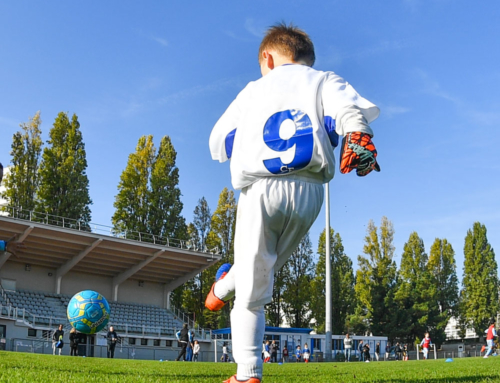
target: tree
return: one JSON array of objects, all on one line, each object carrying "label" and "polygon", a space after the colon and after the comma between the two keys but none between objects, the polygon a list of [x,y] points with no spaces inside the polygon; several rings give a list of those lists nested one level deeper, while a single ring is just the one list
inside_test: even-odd
[{"label": "tree", "polygon": [[78,223],[66,221],[65,226],[75,228],[79,227],[90,231],[91,212],[90,207],[92,203],[89,193],[89,183],[86,171],[87,165],[85,147],[77,116],[74,113],[70,121],[66,113],[60,111],[49,134],[50,139],[46,142],[51,146],[43,150],[42,160],[39,169],[40,184],[38,189],[35,210],[42,213],[78,220]]},{"label": "tree", "polygon": [[468,326],[473,328],[480,337],[488,326],[489,318],[496,318],[499,307],[498,296],[498,282],[497,265],[494,251],[488,241],[486,227],[479,222],[475,222],[473,226],[472,230],[469,229],[465,238],[464,253],[465,258],[464,263],[463,287],[461,299],[461,316]]},{"label": "tree", "polygon": [[176,166],[176,152],[168,136],[164,136],[161,140],[157,153],[151,165],[151,174],[149,198],[148,228],[148,232],[154,235],[184,239],[186,238],[186,225],[184,217],[181,216],[183,205],[180,199],[181,193],[178,186],[179,180],[179,170]]},{"label": "tree", "polygon": [[[211,218],[211,225],[206,240],[206,246],[209,250],[217,248],[222,254],[222,260],[205,270],[202,275],[202,296],[205,297],[215,280],[215,274],[218,268],[224,263],[234,264],[234,242],[237,205],[233,192],[225,188],[220,193],[217,207]],[[205,324],[208,328],[228,327],[230,324],[230,311],[232,303],[230,300],[230,303],[224,306],[223,309],[217,312],[211,312],[206,309],[203,313]]]},{"label": "tree", "polygon": [[313,277],[314,267],[312,256],[312,246],[308,233],[301,241],[296,249],[283,267],[288,269],[288,277],[286,281],[286,288],[283,293],[283,310],[286,318],[291,327],[305,327],[309,326],[311,314],[310,308],[311,296],[311,282]]},{"label": "tree", "polygon": [[155,151],[153,141],[153,135],[140,137],[135,152],[129,155],[127,164],[125,169],[120,176],[120,181],[118,187],[118,193],[115,199],[114,206],[116,210],[112,218],[114,229],[118,232],[127,232],[134,231],[148,233],[148,221],[150,190],[149,191],[150,174],[153,160],[155,156]]},{"label": "tree", "polygon": [[356,281],[355,290],[358,307],[356,312],[366,325],[368,330],[375,334],[387,334],[391,340],[396,336],[397,327],[394,326],[394,322],[399,320],[399,316],[395,309],[394,296],[396,285],[396,265],[393,259],[394,251],[393,241],[394,231],[392,223],[385,217],[383,217],[378,235],[377,228],[371,220],[368,225],[363,251],[366,256],[358,256],[359,268],[356,273]]},{"label": "tree", "polygon": [[[346,323],[349,315],[353,314],[356,304],[354,286],[355,282],[351,259],[344,252],[344,248],[339,233],[335,233],[333,229],[330,229],[330,256],[331,268],[332,324],[332,332],[335,334],[344,334],[347,330]],[[312,314],[316,321],[316,331],[320,333],[325,332],[325,324],[326,306],[325,297],[326,293],[325,288],[326,262],[326,229],[320,235],[318,248],[319,258],[316,268],[315,275],[311,286]]]},{"label": "tree", "polygon": [[9,207],[21,208],[24,210],[34,210],[36,193],[39,185],[39,173],[38,171],[42,149],[41,129],[40,128],[41,122],[40,112],[37,112],[33,118],[27,123],[22,123],[20,126],[22,130],[17,132],[13,135],[13,141],[11,146],[12,164],[9,175],[5,180],[5,184],[6,190],[2,197],[7,199]]},{"label": "tree", "polygon": [[[413,232],[404,247],[399,273],[399,281],[395,297],[395,301],[399,304],[399,309],[405,311],[404,322],[399,324],[399,327],[405,329],[403,339],[409,343],[413,343],[427,331],[436,333],[434,331],[440,322],[438,306],[436,300],[436,287],[432,282],[430,273],[427,267],[428,256],[425,251],[424,243],[417,233]],[[437,341],[434,336],[434,341]]]},{"label": "tree", "polygon": [[206,241],[211,225],[211,221],[212,217],[210,209],[208,203],[203,196],[198,202],[198,204],[194,210],[193,224],[197,231],[198,237],[196,244],[199,249],[206,249]]},{"label": "tree", "polygon": [[439,307],[441,313],[445,313],[449,317],[457,313],[458,297],[458,280],[456,272],[455,253],[450,243],[445,239],[436,238],[431,248],[428,264],[428,269],[432,277],[432,283],[436,286],[437,292],[436,297]]},{"label": "tree", "polygon": [[114,205],[116,209],[112,219],[115,231],[130,234],[134,238],[138,235],[134,232],[148,233],[150,237],[140,237],[146,240],[155,236],[184,240],[188,238],[186,222],[181,214],[183,205],[180,199],[181,193],[178,187],[179,175],[178,169],[175,164],[176,158],[176,153],[169,137],[163,137],[157,152],[153,142],[153,135],[141,137],[138,142],[135,153],[130,154],[125,170],[122,172]]},{"label": "tree", "polygon": [[237,204],[234,196],[234,192],[224,188],[220,194],[219,197],[218,205],[212,217],[211,224],[211,230],[219,237],[221,249],[219,249],[222,253],[224,263],[233,263],[234,259],[234,241]]},{"label": "tree", "polygon": [[284,292],[287,288],[287,281],[289,278],[289,269],[285,266],[284,266],[274,274],[273,293],[272,300],[269,304],[265,306],[266,323],[272,326],[279,327],[282,322],[284,317],[283,306],[283,296]]}]

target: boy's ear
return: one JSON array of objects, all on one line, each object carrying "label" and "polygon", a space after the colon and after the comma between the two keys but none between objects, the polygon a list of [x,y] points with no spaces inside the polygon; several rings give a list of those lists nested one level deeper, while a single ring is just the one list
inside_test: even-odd
[{"label": "boy's ear", "polygon": [[274,69],[275,64],[274,63],[274,59],[273,54],[266,50],[265,49],[262,53],[262,59],[265,66],[271,70]]}]

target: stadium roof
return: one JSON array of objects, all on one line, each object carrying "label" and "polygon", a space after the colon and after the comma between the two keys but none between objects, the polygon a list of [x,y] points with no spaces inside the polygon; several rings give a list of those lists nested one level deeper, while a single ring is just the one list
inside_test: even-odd
[{"label": "stadium roof", "polygon": [[221,255],[214,253],[196,251],[184,241],[173,241],[165,243],[152,243],[66,228],[42,223],[27,219],[20,219],[0,215],[0,240],[8,240],[14,237],[13,241],[22,243],[23,247],[16,254],[0,253],[0,269],[7,261],[40,266],[56,269],[56,277],[61,278],[69,271],[112,277],[115,287],[128,279],[165,283],[167,291],[171,291],[219,260]]}]

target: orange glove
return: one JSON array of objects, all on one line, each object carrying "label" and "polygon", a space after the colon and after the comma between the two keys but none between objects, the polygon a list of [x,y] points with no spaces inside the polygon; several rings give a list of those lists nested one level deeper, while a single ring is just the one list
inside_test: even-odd
[{"label": "orange glove", "polygon": [[380,171],[380,168],[376,160],[377,152],[369,134],[360,132],[350,132],[345,135],[342,143],[340,169],[341,173],[345,174],[355,169],[358,176],[365,176],[373,170]]}]

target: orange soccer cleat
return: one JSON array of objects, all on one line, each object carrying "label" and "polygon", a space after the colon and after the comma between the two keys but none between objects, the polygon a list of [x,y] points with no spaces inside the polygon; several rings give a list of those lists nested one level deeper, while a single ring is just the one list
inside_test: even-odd
[{"label": "orange soccer cleat", "polygon": [[237,380],[236,375],[233,376],[227,380],[226,380],[222,383],[236,383],[240,382],[253,383],[261,383],[261,380],[257,378],[251,378],[247,380],[243,381]]},{"label": "orange soccer cleat", "polygon": [[222,309],[226,303],[215,295],[214,291],[215,285],[217,282],[225,277],[229,271],[232,265],[226,263],[221,266],[218,270],[216,274],[216,282],[214,282],[206,298],[205,307],[211,311],[218,311]]}]

